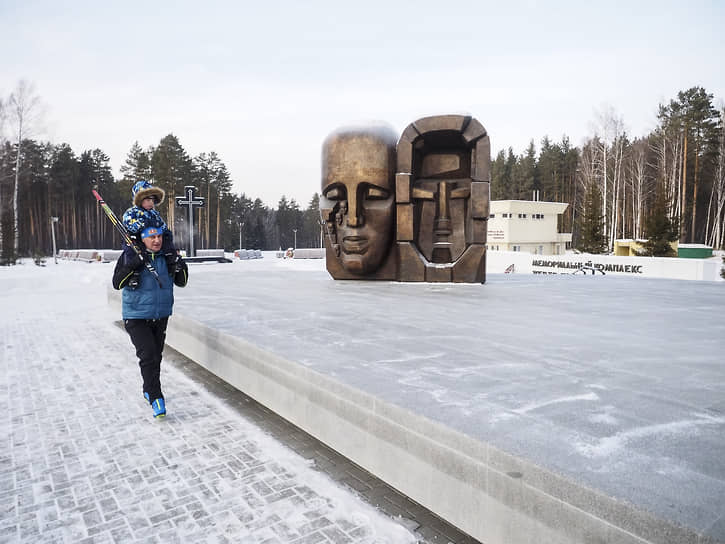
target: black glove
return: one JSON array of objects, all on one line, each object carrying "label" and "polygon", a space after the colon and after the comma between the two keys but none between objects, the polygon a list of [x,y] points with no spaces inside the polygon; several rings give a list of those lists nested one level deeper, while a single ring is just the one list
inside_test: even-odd
[{"label": "black glove", "polygon": [[177,271],[182,269],[183,265],[183,259],[179,253],[169,253],[165,255],[169,274],[173,276]]},{"label": "black glove", "polygon": [[181,255],[177,254],[174,265],[173,264],[174,271],[172,275],[173,279],[175,285],[179,287],[183,287],[187,285],[188,279],[188,269],[187,265],[183,259],[182,259]]},{"label": "black glove", "polygon": [[137,253],[137,252],[132,246],[126,245],[123,250],[124,266],[132,270],[136,270],[141,268],[144,264],[144,260],[141,254]]}]

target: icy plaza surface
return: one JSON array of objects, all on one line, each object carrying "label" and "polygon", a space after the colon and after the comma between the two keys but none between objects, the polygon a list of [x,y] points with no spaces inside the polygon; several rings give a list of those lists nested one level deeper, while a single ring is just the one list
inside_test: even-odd
[{"label": "icy plaza surface", "polygon": [[276,441],[167,362],[161,370],[169,414],[161,421],[153,420],[150,407],[141,396],[141,381],[134,351],[126,333],[113,324],[121,316],[107,309],[106,292],[114,265],[65,261],[39,269],[29,261],[18,267],[0,267],[0,542],[353,542],[409,544],[417,540],[401,519],[397,523],[309,466],[309,462]]},{"label": "icy plaza surface", "polygon": [[574,276],[490,275],[486,285],[418,284],[332,281],[324,270],[324,263],[270,260],[193,268],[197,288],[180,293],[177,308],[185,315],[386,400],[527,459],[584,485],[720,540],[725,539],[725,371],[723,360],[725,329],[721,316],[725,295],[722,283]]}]

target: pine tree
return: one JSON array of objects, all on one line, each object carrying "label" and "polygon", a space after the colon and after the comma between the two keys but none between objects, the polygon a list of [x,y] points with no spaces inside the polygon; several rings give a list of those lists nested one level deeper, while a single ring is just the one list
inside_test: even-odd
[{"label": "pine tree", "polygon": [[599,189],[596,185],[590,184],[587,190],[584,213],[581,219],[581,229],[578,248],[581,252],[597,254],[606,252],[607,248],[607,241],[604,227],[602,205],[602,196]]},{"label": "pine tree", "polygon": [[298,247],[320,247],[320,228],[319,193],[315,192],[309,203],[308,208],[303,212],[302,217],[301,233],[298,231]]},{"label": "pine tree", "polygon": [[96,149],[89,151],[84,151],[81,155],[79,163],[80,175],[79,184],[81,189],[80,196],[87,192],[88,198],[81,200],[87,222],[94,225],[93,229],[83,235],[87,237],[88,246],[99,248],[116,246],[116,241],[120,241],[116,235],[116,229],[106,220],[102,211],[94,199],[90,197],[91,188],[96,185],[106,201],[113,208],[121,209],[121,196],[118,192],[119,187],[114,181],[110,165],[110,158],[100,149]]},{"label": "pine tree", "polygon": [[[708,93],[701,87],[693,87],[685,91],[680,91],[675,100],[671,100],[668,105],[660,105],[658,115],[663,133],[678,133],[683,145],[678,150],[680,165],[680,176],[679,207],[682,220],[680,236],[681,241],[701,239],[703,221],[696,219],[704,214],[697,213],[699,208],[706,205],[707,199],[703,198],[699,190],[703,177],[707,170],[712,168],[716,153],[719,115],[713,104],[713,95]],[[705,180],[709,182],[707,188],[711,190],[711,180]]]},{"label": "pine tree", "polygon": [[506,168],[506,156],[504,150],[500,150],[496,157],[491,164],[491,200],[503,200],[507,199],[507,193],[510,183],[510,174]]},{"label": "pine tree", "polygon": [[533,140],[531,140],[526,152],[518,158],[512,172],[513,194],[509,197],[513,199],[527,200],[531,199],[534,188],[537,175],[536,172],[536,152]]},{"label": "pine tree", "polygon": [[176,136],[169,134],[162,139],[151,155],[151,165],[152,179],[154,183],[166,191],[167,198],[161,205],[159,210],[165,218],[167,223],[172,231],[176,232],[177,224],[184,223],[184,214],[179,214],[178,221],[176,217],[173,197],[181,193],[186,185],[193,185],[194,165]]},{"label": "pine tree", "polygon": [[534,189],[540,191],[539,199],[547,201],[558,201],[561,192],[560,188],[562,164],[563,157],[559,145],[551,142],[546,135],[541,142],[541,151],[537,163],[537,182]]},{"label": "pine tree", "polygon": [[[294,199],[288,200],[284,194],[278,204],[278,208],[276,214],[276,223],[278,230],[279,241],[282,248],[293,247],[296,233],[299,248],[301,240],[302,212],[298,204]],[[297,233],[293,232],[297,229]]]},{"label": "pine tree", "polygon": [[[51,215],[59,217],[57,234],[59,247],[71,248],[78,247],[80,229],[82,228],[81,221],[78,215],[78,203],[81,197],[79,193],[78,181],[80,177],[80,167],[79,162],[71,147],[67,144],[60,144],[54,147],[49,172],[49,197],[51,204]],[[89,192],[83,196],[92,200],[90,189],[84,188]]]},{"label": "pine tree", "polygon": [[657,196],[653,207],[647,219],[645,229],[648,237],[647,241],[643,244],[641,254],[647,256],[666,257],[677,256],[670,243],[678,239],[679,235],[679,230],[673,222],[669,218],[665,199],[660,192]]},{"label": "pine tree", "polygon": [[123,176],[121,181],[129,185],[129,189],[136,182],[143,179],[151,179],[151,161],[150,157],[151,151],[144,151],[136,140],[127,155],[124,165],[121,166],[120,170]]}]

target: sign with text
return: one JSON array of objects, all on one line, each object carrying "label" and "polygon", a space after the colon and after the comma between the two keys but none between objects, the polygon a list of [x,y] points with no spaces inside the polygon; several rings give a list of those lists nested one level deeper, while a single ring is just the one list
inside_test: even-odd
[{"label": "sign with text", "polygon": [[[605,273],[643,274],[643,264],[630,264],[610,263],[594,262],[593,260],[579,261],[550,260],[542,259],[533,259],[532,264],[534,274],[550,274],[571,273],[572,271],[585,268],[598,270]],[[545,270],[536,270],[540,268]]]}]

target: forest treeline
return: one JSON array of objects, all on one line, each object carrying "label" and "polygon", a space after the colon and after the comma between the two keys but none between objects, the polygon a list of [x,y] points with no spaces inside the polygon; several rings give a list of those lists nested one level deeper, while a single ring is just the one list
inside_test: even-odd
[{"label": "forest treeline", "polygon": [[[234,181],[220,157],[213,150],[191,157],[172,133],[145,150],[136,141],[129,150],[118,179],[114,177],[108,156],[100,149],[82,150],[78,155],[68,144],[44,142],[31,137],[39,122],[35,114],[39,100],[31,84],[21,81],[14,92],[0,103],[0,260],[7,264],[22,256],[51,254],[51,218],[56,218],[57,248],[120,248],[121,240],[92,197],[90,188],[95,185],[110,207],[119,215],[129,206],[132,184],[139,179],[148,179],[165,190],[168,198],[158,207],[181,247],[188,247],[185,210],[173,206],[173,196],[182,195],[184,187],[192,184],[207,203],[195,215],[195,248],[223,248],[228,251],[240,247],[269,250],[294,246],[320,247],[319,195],[314,193],[304,207],[282,195],[276,208],[267,207],[259,198],[233,191]],[[649,134],[635,137],[625,131],[624,122],[612,109],[599,113],[593,133],[577,148],[564,136],[558,143],[544,137],[538,153],[533,139],[524,153],[516,155],[511,147],[491,158],[491,198],[555,201],[570,204],[559,225],[561,232],[573,232],[573,247],[593,253],[611,252],[615,238],[664,239],[723,247],[725,232],[725,141],[723,122],[725,111],[714,107],[713,96],[700,86],[683,91],[659,108],[657,128]]]},{"label": "forest treeline", "polygon": [[714,108],[713,96],[699,86],[681,92],[667,103],[658,105],[658,125],[650,134],[634,137],[624,130],[624,121],[612,110],[600,112],[596,121],[597,129],[580,147],[572,147],[566,136],[558,143],[544,137],[538,156],[533,141],[522,155],[516,156],[511,149],[499,152],[492,162],[491,199],[531,199],[535,193],[540,200],[566,202],[570,204],[561,221],[560,231],[573,233],[573,246],[594,253],[611,251],[615,239],[645,239],[663,237],[683,243],[705,243],[717,248],[723,248],[725,195],[725,135],[723,131],[724,108]]}]

